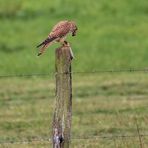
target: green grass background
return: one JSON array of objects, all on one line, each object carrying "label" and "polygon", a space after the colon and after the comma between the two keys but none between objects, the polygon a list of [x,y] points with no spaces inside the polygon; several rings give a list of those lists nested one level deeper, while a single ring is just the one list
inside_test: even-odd
[{"label": "green grass background", "polygon": [[[37,52],[36,45],[46,38],[53,25],[59,21],[67,19],[76,21],[79,30],[76,37],[69,36],[68,39],[71,44],[75,57],[72,64],[74,71],[85,71],[128,68],[147,68],[148,62],[148,54],[147,50],[148,46],[148,0],[82,0],[36,0],[0,0],[0,75],[22,74],[43,73],[49,73],[54,71],[54,63],[55,50],[59,45],[52,45],[43,56],[37,58]],[[147,135],[148,131],[148,89],[148,77],[147,73],[117,73],[83,74],[73,74],[73,110],[72,133],[72,137],[77,138],[72,140],[71,148],[78,148],[139,148],[140,144],[138,136],[131,138],[95,138],[84,140],[79,140],[78,137],[86,138],[85,137],[121,135],[138,135],[136,127],[136,119],[140,128],[140,133]],[[51,143],[47,141],[31,142],[29,144],[21,143],[8,144],[7,141],[23,141],[50,137],[51,129],[51,123],[54,105],[55,81],[54,74],[46,77],[18,78],[0,78],[0,147],[5,148],[43,148],[50,147]],[[148,137],[142,137],[142,148],[148,147]]]},{"label": "green grass background", "polygon": [[79,29],[77,36],[73,38],[69,36],[68,39],[70,42],[75,55],[76,59],[73,63],[73,69],[76,71],[80,71],[98,69],[138,67],[147,67],[148,63],[147,53],[148,43],[148,28],[147,30],[148,21],[147,17],[148,13],[148,0],[113,0],[109,2],[108,0],[87,0],[83,1],[75,0],[56,0],[52,1],[48,0],[41,0],[37,1],[33,0],[10,0],[8,1],[0,0],[0,29],[1,33],[0,40],[0,74],[32,73],[46,73],[54,70],[54,49],[59,46],[58,44],[51,47],[48,50],[43,56],[37,58],[37,52],[36,45],[46,38],[52,27],[55,24],[59,21],[67,19],[76,21]]}]

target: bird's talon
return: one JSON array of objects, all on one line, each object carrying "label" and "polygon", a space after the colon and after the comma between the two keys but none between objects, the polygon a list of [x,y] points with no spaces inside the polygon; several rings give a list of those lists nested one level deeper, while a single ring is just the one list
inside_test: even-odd
[{"label": "bird's talon", "polygon": [[68,42],[66,41],[65,40],[62,44],[63,47],[68,47]]},{"label": "bird's talon", "polygon": [[63,43],[67,45],[69,43],[67,41],[63,41],[65,42]]}]

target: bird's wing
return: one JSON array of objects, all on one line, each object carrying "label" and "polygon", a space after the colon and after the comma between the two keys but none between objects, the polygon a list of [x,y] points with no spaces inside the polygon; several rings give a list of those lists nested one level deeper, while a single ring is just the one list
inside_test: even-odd
[{"label": "bird's wing", "polygon": [[59,23],[55,25],[50,33],[46,39],[37,46],[37,48],[43,45],[49,44],[48,43],[53,41],[54,40],[59,37],[61,37],[67,33],[68,32],[64,29],[68,26],[68,21],[60,21]]},{"label": "bird's wing", "polygon": [[47,38],[37,46],[37,48],[43,45],[45,45],[51,42],[57,38],[58,37],[49,37]]},{"label": "bird's wing", "polygon": [[62,27],[66,25],[64,24],[68,24],[68,21],[66,19],[65,21],[61,21],[56,24],[52,29],[52,32],[54,32],[58,30]]},{"label": "bird's wing", "polygon": [[62,37],[66,35],[69,31],[70,26],[69,25],[68,21],[60,21],[59,23],[54,26],[50,34],[49,33],[49,37]]}]

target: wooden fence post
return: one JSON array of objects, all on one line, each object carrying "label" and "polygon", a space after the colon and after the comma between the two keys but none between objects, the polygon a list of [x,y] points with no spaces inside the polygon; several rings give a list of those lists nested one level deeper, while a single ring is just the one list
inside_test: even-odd
[{"label": "wooden fence post", "polygon": [[72,59],[71,54],[71,50],[70,46],[63,46],[61,47],[56,49],[55,58],[56,77],[56,101],[54,115],[53,117],[52,130],[53,148],[69,148],[71,133],[71,129],[72,111],[72,85],[71,66],[71,61]]}]

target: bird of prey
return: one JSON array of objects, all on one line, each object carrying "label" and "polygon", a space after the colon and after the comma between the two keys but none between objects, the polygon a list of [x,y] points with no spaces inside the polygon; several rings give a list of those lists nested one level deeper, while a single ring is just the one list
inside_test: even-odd
[{"label": "bird of prey", "polygon": [[38,56],[40,56],[45,50],[45,49],[53,43],[56,42],[60,42],[64,47],[67,43],[67,41],[65,41],[67,35],[70,33],[71,33],[73,37],[74,36],[76,35],[77,27],[75,22],[74,21],[70,21],[64,20],[66,21],[61,21],[55,25],[46,39],[37,46],[37,48],[42,47],[39,50]]}]

